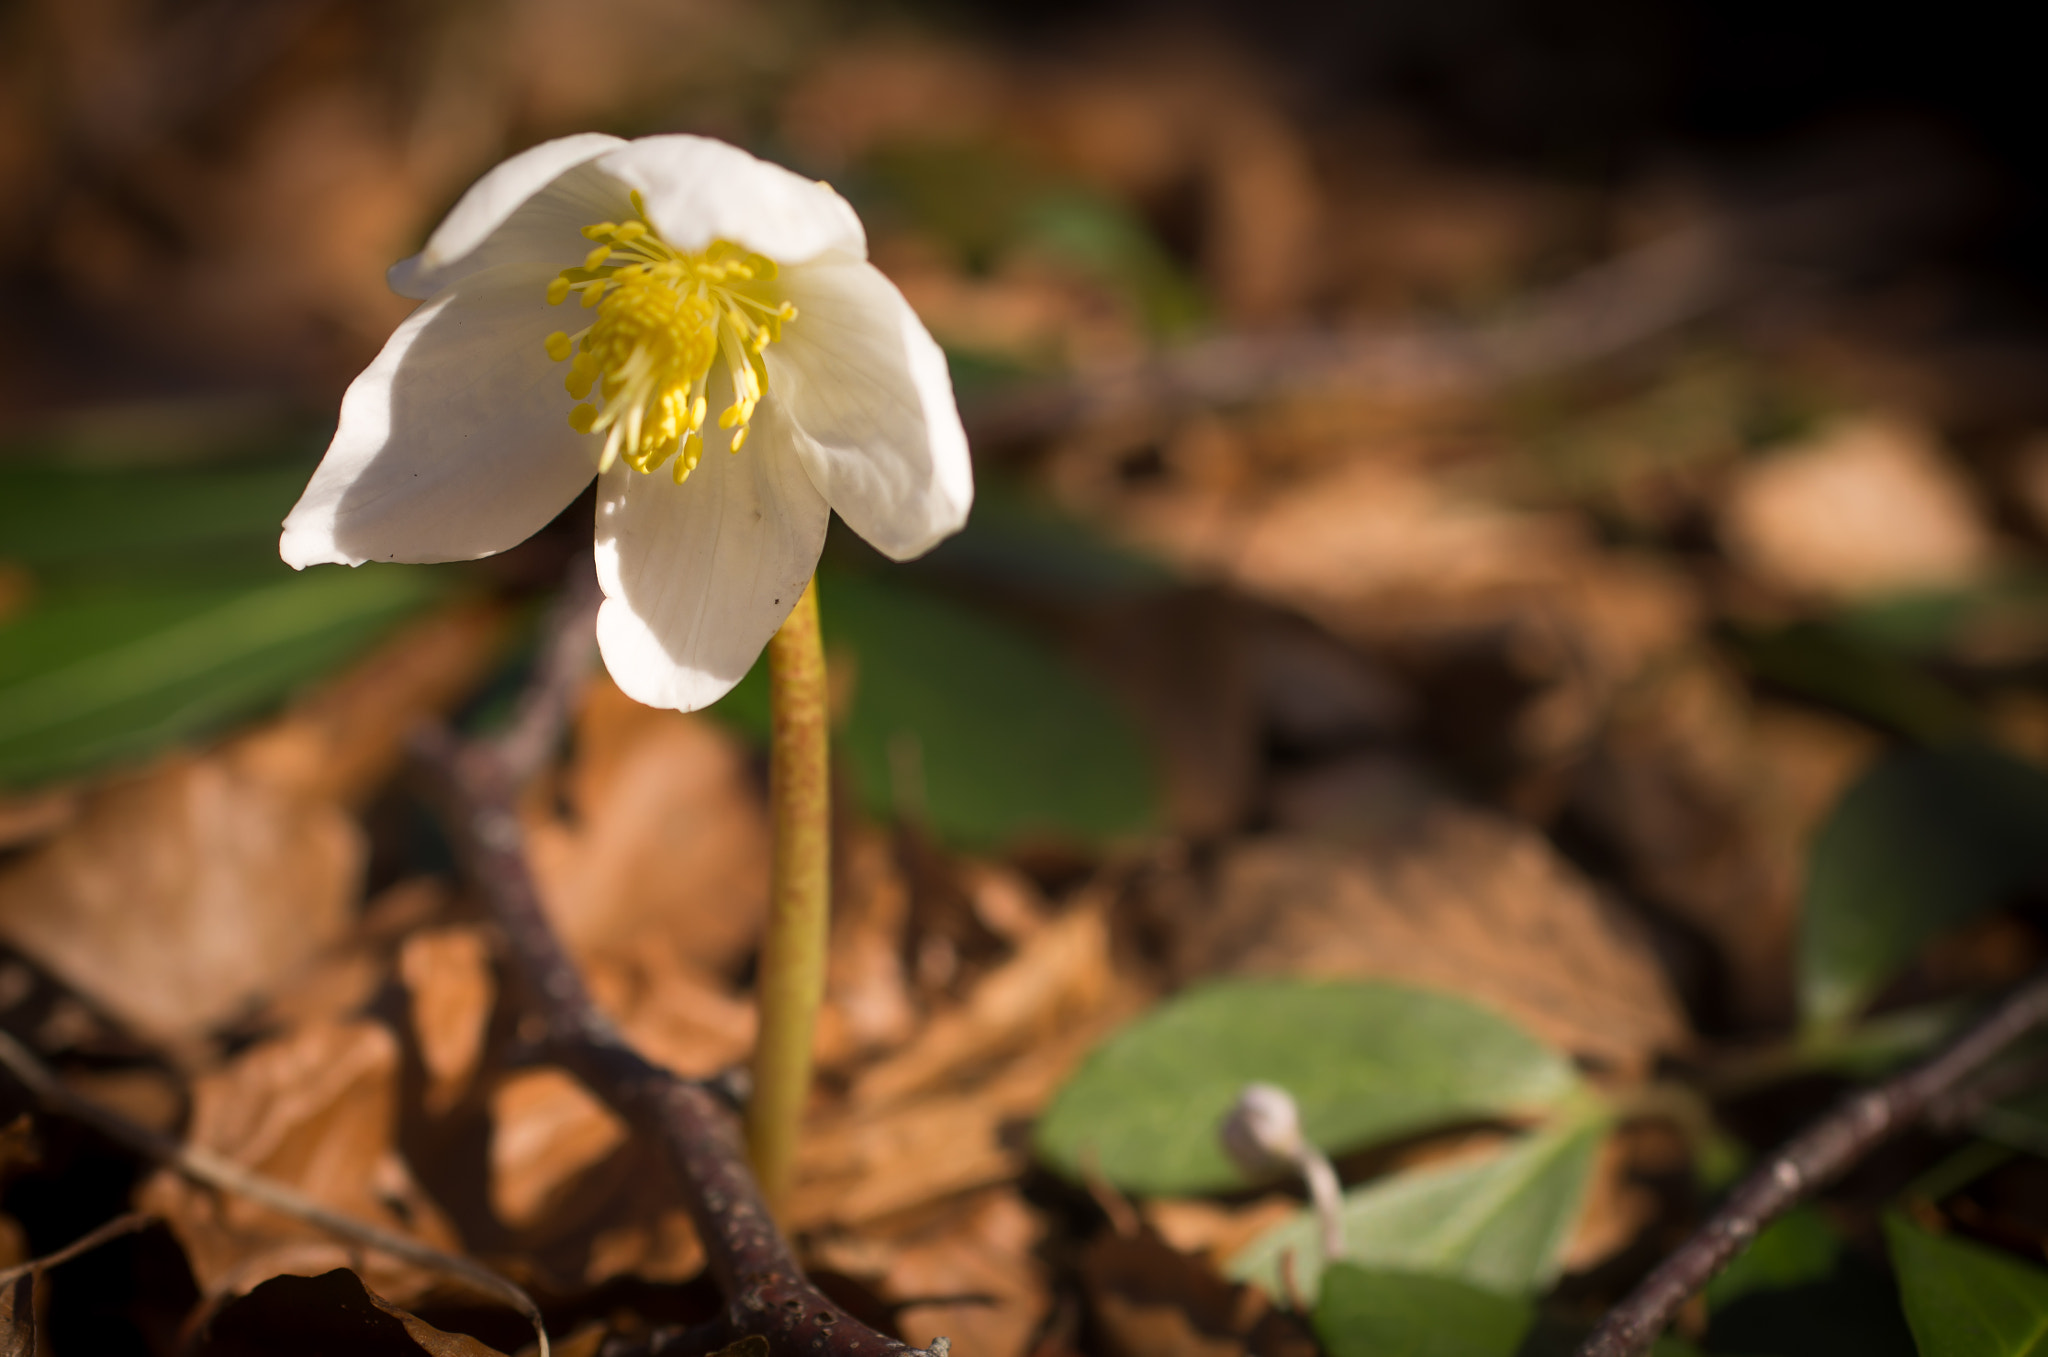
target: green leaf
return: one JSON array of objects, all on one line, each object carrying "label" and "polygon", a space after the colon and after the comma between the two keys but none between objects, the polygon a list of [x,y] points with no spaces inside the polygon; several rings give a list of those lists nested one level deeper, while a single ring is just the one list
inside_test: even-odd
[{"label": "green leaf", "polygon": [[1513,1357],[1536,1319],[1533,1305],[1523,1299],[1505,1296],[1445,1277],[1364,1268],[1342,1262],[1328,1269],[1314,1314],[1314,1327],[1329,1357]]},{"label": "green leaf", "polygon": [[1844,626],[1803,622],[1776,632],[1732,636],[1731,646],[1753,674],[1767,682],[1811,698],[1917,740],[1935,742],[1966,737],[1980,725],[1975,712],[1962,696],[1908,659]]},{"label": "green leaf", "polygon": [[[1149,750],[1135,724],[1111,696],[1034,636],[939,596],[895,582],[836,572],[820,582],[820,605],[829,658],[850,663],[854,695],[839,745],[854,788],[869,809],[916,819],[947,840],[972,847],[1037,836],[1093,842],[1142,831],[1154,821],[1159,792]],[[766,737],[768,711],[764,664],[712,711],[758,738]]]},{"label": "green leaf", "polygon": [[1184,992],[1120,1031],[1093,1052],[1054,1099],[1037,1127],[1037,1145],[1045,1160],[1071,1177],[1095,1171],[1122,1190],[1145,1193],[1191,1193],[1243,1186],[1244,1180],[1218,1145],[1217,1127],[1247,1082],[1266,1082],[1286,1088],[1299,1104],[1306,1136],[1332,1154],[1454,1121],[1548,1108],[1570,1095],[1579,1083],[1569,1061],[1504,1018],[1453,996],[1390,984],[1279,979],[1220,981]]},{"label": "green leaf", "polygon": [[444,573],[389,566],[290,574],[278,565],[278,577],[256,584],[135,583],[53,594],[0,628],[0,784],[18,785],[143,756],[260,708],[353,656],[399,619],[441,594],[449,580]]},{"label": "green leaf", "polygon": [[1710,1308],[1720,1310],[1748,1293],[1788,1289],[1817,1282],[1832,1274],[1841,1250],[1841,1240],[1823,1216],[1809,1205],[1793,1209],[1763,1230],[1705,1289]]},{"label": "green leaf", "polygon": [[1906,1317],[1922,1357],[2032,1357],[2048,1353],[2048,1271],[1974,1243],[1932,1235],[1895,1214],[1886,1219],[1886,1230]]},{"label": "green leaf", "polygon": [[[1598,1150],[1608,1128],[1607,1115],[1589,1109],[1586,1114],[1522,1138],[1498,1155],[1476,1162],[1411,1170],[1374,1181],[1345,1194],[1346,1260],[1369,1266],[1449,1277],[1498,1292],[1521,1294],[1545,1290],[1559,1271],[1559,1256],[1582,1207]],[[1313,1214],[1305,1211],[1257,1239],[1229,1263],[1229,1274],[1285,1295],[1280,1259],[1289,1253],[1296,1286],[1313,1295],[1323,1267]]]},{"label": "green leaf", "polygon": [[115,471],[32,465],[0,467],[0,557],[26,564],[41,573],[105,574],[134,569],[141,563],[213,566],[225,563],[275,569],[280,524],[306,483],[307,467],[295,465],[227,469],[140,469]]},{"label": "green leaf", "polygon": [[1994,908],[2048,864],[2048,773],[1991,750],[1968,745],[1898,752],[1871,770],[1842,798],[1814,840],[1801,919],[1801,999],[1807,1021],[1823,1025],[1847,1020],[1908,962],[1923,943]]}]

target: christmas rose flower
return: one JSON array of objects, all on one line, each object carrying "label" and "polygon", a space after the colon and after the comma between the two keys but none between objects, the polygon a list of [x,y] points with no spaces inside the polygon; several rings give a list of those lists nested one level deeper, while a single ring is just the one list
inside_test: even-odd
[{"label": "christmas rose flower", "polygon": [[865,232],[851,207],[832,189],[715,140],[677,134],[631,140],[590,133],[545,143],[499,164],[462,197],[419,254],[392,267],[390,285],[422,302],[345,394],[335,439],[284,526],[280,552],[288,564],[455,561],[503,552],[541,528],[597,476],[596,561],[604,595],[597,637],[614,680],[640,702],[688,710],[713,702],[743,676],[808,584],[832,512],[892,559],[917,557],[963,524],[973,495],[969,459],[944,356],[896,288],[866,261]]}]

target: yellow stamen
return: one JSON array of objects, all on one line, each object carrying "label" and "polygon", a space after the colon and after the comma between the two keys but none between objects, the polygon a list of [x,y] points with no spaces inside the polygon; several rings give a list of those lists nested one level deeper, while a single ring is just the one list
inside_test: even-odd
[{"label": "yellow stamen", "polygon": [[566,269],[548,285],[547,300],[556,306],[578,291],[584,308],[596,310],[594,321],[576,335],[557,330],[544,341],[550,359],[570,362],[564,385],[578,403],[568,417],[576,432],[605,434],[600,470],[619,462],[649,474],[674,457],[673,477],[679,485],[701,461],[709,374],[723,358],[733,389],[732,404],[719,414],[718,427],[732,430],[731,451],[739,452],[768,384],[763,351],[781,337],[781,326],[796,319],[796,309],[768,287],[780,273],[774,262],[721,239],[700,252],[679,252],[660,237],[635,194],[636,220],[592,223],[581,231],[595,245],[578,266]]}]

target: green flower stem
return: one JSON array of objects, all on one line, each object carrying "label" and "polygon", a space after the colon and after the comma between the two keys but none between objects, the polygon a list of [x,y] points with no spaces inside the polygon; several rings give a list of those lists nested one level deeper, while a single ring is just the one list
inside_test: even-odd
[{"label": "green flower stem", "polygon": [[829,919],[830,856],[829,737],[825,663],[814,579],[768,647],[771,702],[770,791],[774,837],[770,911],[759,976],[760,1029],[753,1064],[753,1090],[747,1122],[748,1148],[764,1197],[779,1215],[793,1183],[797,1145],[810,1083],[814,1026],[823,991]]}]

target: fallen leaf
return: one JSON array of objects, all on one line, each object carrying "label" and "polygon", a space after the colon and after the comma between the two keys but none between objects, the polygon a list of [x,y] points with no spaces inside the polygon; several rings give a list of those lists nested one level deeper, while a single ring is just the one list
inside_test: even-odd
[{"label": "fallen leaf", "polygon": [[1226,1280],[1209,1266],[1147,1234],[1128,1237],[1105,1233],[1087,1245],[1080,1270],[1091,1312],[1115,1357],[1237,1357],[1248,1352],[1247,1336],[1269,1308],[1264,1296],[1254,1289]]},{"label": "fallen leaf", "polygon": [[333,802],[281,789],[222,758],[186,756],[89,792],[76,822],[0,875],[0,935],[145,1040],[187,1049],[212,1029],[244,1012],[340,938],[348,922],[364,853],[359,829]]},{"label": "fallen leaf", "polygon": [[1864,417],[1835,424],[1810,441],[1764,458],[1745,470],[1728,491],[1720,519],[1721,536],[1735,559],[1758,579],[1793,594],[1838,601],[1889,592],[1959,586],[1982,578],[1993,563],[1994,546],[1970,485],[1946,459],[1928,431],[1898,418]]},{"label": "fallen leaf", "polygon": [[[194,1080],[188,1141],[296,1189],[330,1209],[452,1252],[460,1248],[453,1231],[394,1150],[400,1050],[389,1030],[371,1021],[312,1024],[247,1051],[222,1068]],[[183,1247],[196,1282],[209,1298],[237,1294],[272,1276],[354,1265],[384,1294],[405,1299],[424,1295],[444,1280],[413,1266],[360,1250],[310,1225],[248,1200],[194,1185],[167,1168],[147,1179],[137,1193],[137,1208],[161,1215]]]},{"label": "fallen leaf", "polygon": [[765,810],[741,745],[714,722],[634,704],[605,678],[591,682],[575,731],[575,758],[561,786],[565,815],[535,797],[526,806],[527,840],[532,866],[550,915],[572,952],[586,964],[603,955],[625,965],[651,953],[662,954],[657,969],[679,959],[712,974],[732,976],[755,945],[766,909],[768,850]]},{"label": "fallen leaf", "polygon": [[1645,1073],[1657,1054],[1684,1047],[1688,1027],[1641,924],[1591,885],[1539,835],[1514,822],[1419,788],[1390,787],[1370,759],[1350,766],[1354,780],[1308,834],[1277,834],[1241,840],[1222,851],[1212,898],[1202,912],[1179,923],[1172,940],[1174,970],[1185,979],[1220,973],[1378,977],[1446,990],[1496,1007],[1559,1046],[1632,1073]]},{"label": "fallen leaf", "polygon": [[491,1200],[499,1219],[516,1230],[528,1230],[576,1186],[577,1179],[624,1144],[629,1133],[619,1118],[564,1071],[545,1068],[518,1072],[505,1078],[492,1093]]},{"label": "fallen leaf", "polygon": [[499,1351],[468,1335],[440,1330],[368,1289],[355,1273],[338,1268],[316,1276],[277,1276],[262,1283],[220,1309],[207,1325],[199,1351],[206,1357],[269,1357],[284,1350],[301,1357],[504,1357]]},{"label": "fallen leaf", "polygon": [[1107,925],[1099,908],[1076,906],[1029,938],[1014,957],[983,977],[959,1009],[932,1017],[915,1041],[892,1058],[866,1071],[856,1082],[850,1096],[852,1103],[871,1111],[933,1089],[962,1072],[984,1072],[1027,1044],[1060,1033],[1076,1020],[1101,1012],[1114,987]]},{"label": "fallen leaf", "polygon": [[960,1351],[997,1357],[1024,1357],[1049,1304],[1049,1279],[1036,1251],[1045,1229],[1043,1221],[1012,1188],[992,1189],[962,1206],[942,1222],[901,1239],[880,1289],[899,1306],[898,1323],[905,1341],[922,1346],[943,1335]]},{"label": "fallen leaf", "polygon": [[466,1092],[478,1069],[497,991],[490,964],[489,943],[476,926],[460,925],[416,932],[403,943],[397,970],[411,997],[411,1023],[427,1079],[422,1101],[429,1116],[445,1114]]}]

